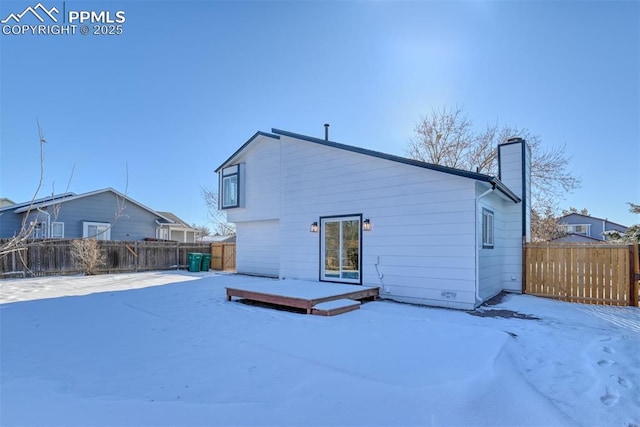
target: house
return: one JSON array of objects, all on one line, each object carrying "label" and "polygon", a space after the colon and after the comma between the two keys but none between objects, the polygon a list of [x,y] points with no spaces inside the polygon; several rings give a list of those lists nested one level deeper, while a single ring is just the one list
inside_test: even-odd
[{"label": "house", "polygon": [[189,225],[184,221],[172,213],[166,212],[158,211],[159,214],[171,221],[172,222],[160,222],[157,234],[157,238],[164,240],[169,240],[188,243],[196,242],[198,238],[198,231]]},{"label": "house", "polygon": [[627,227],[610,221],[606,219],[575,213],[570,213],[559,218],[558,222],[566,234],[565,236],[555,239],[554,242],[590,242],[592,243],[603,242],[607,240],[607,233],[612,232],[618,232],[623,235],[626,231]]},{"label": "house", "polygon": [[472,309],[501,291],[522,292],[522,242],[530,239],[530,149],[524,140],[517,138],[499,146],[500,178],[422,162],[282,130],[272,129],[271,133],[258,132],[217,168],[219,183],[219,206],[237,227],[237,272],[291,279],[378,286],[383,297],[405,302],[465,309]]},{"label": "house", "polygon": [[234,243],[236,242],[236,238],[235,234],[231,235],[221,235],[218,234],[214,235],[204,236],[198,240],[202,242],[221,243]]},{"label": "house", "polygon": [[33,238],[73,238],[94,237],[100,240],[139,240],[147,238],[159,238],[160,232],[175,224],[174,220],[149,208],[129,197],[111,188],[79,194],[70,192],[6,206],[0,208],[0,238],[9,238],[19,233],[23,223],[33,227]]},{"label": "house", "polygon": [[12,199],[4,198],[0,198],[0,208],[13,205],[14,204],[16,203],[11,200]]}]

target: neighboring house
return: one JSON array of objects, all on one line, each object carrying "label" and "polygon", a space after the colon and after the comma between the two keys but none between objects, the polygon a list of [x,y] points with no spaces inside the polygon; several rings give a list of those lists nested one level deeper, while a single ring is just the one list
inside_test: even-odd
[{"label": "neighboring house", "polygon": [[13,205],[16,203],[11,200],[12,199],[4,198],[0,198],[0,208]]},{"label": "neighboring house", "polygon": [[559,218],[558,221],[566,235],[560,238],[554,239],[554,242],[602,242],[607,240],[606,236],[608,232],[616,231],[622,234],[626,233],[627,227],[604,219],[576,213],[570,213]]},{"label": "neighboring house", "polygon": [[175,215],[169,212],[158,211],[158,213],[164,217],[169,219],[172,222],[161,222],[156,236],[158,239],[175,241],[189,243],[193,243],[197,241],[198,237],[198,231],[192,227]]},{"label": "neighboring house", "polygon": [[522,292],[522,242],[530,239],[530,149],[523,139],[513,139],[499,147],[500,178],[431,164],[272,128],[272,133],[257,132],[216,170],[219,175],[220,206],[237,228],[237,272],[287,278],[379,286],[383,297],[413,303],[471,309],[503,290]]},{"label": "neighboring house", "polygon": [[236,238],[235,234],[233,235],[219,235],[214,235],[204,236],[198,240],[202,242],[221,243],[234,243],[236,242]]},{"label": "neighboring house", "polygon": [[168,224],[174,224],[173,220],[147,207],[125,195],[111,188],[81,194],[65,193],[0,208],[0,238],[7,238],[18,234],[24,221],[27,227],[33,225],[33,238],[77,238],[90,237],[102,240],[138,240],[157,237],[159,231]]}]

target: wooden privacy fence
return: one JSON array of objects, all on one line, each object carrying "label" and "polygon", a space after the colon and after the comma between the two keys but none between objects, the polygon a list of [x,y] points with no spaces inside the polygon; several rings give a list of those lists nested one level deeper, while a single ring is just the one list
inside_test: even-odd
[{"label": "wooden privacy fence", "polygon": [[524,258],[525,293],[573,302],[610,305],[638,305],[638,283],[640,270],[639,263],[638,245],[561,243],[526,243]]},{"label": "wooden privacy fence", "polygon": [[211,268],[215,270],[235,271],[236,267],[236,243],[211,243]]},{"label": "wooden privacy fence", "polygon": [[[188,252],[210,253],[210,243],[184,243],[160,241],[98,241],[100,247],[105,256],[105,264],[97,269],[97,273],[131,272],[156,270],[188,268]],[[16,252],[0,257],[0,277],[61,275],[82,273],[81,269],[75,265],[71,257],[71,240],[35,240],[28,242],[24,251]]]}]

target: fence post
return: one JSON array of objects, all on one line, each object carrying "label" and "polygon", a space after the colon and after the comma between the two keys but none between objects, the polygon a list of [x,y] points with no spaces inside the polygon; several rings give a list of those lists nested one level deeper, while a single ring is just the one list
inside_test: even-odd
[{"label": "fence post", "polygon": [[522,275],[521,292],[522,294],[526,294],[526,290],[527,268],[527,253],[526,236],[522,236]]},{"label": "fence post", "polygon": [[630,264],[632,265],[631,277],[630,294],[630,306],[638,306],[638,299],[640,276],[640,254],[639,249],[638,242],[634,242],[631,247],[631,251],[632,261]]}]

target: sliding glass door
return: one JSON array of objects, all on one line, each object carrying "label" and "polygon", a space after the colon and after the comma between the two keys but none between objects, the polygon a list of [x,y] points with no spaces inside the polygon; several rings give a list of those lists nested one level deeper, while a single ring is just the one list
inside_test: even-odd
[{"label": "sliding glass door", "polygon": [[321,280],[328,281],[351,283],[361,284],[361,215],[356,216],[332,217],[320,218],[321,226]]}]

